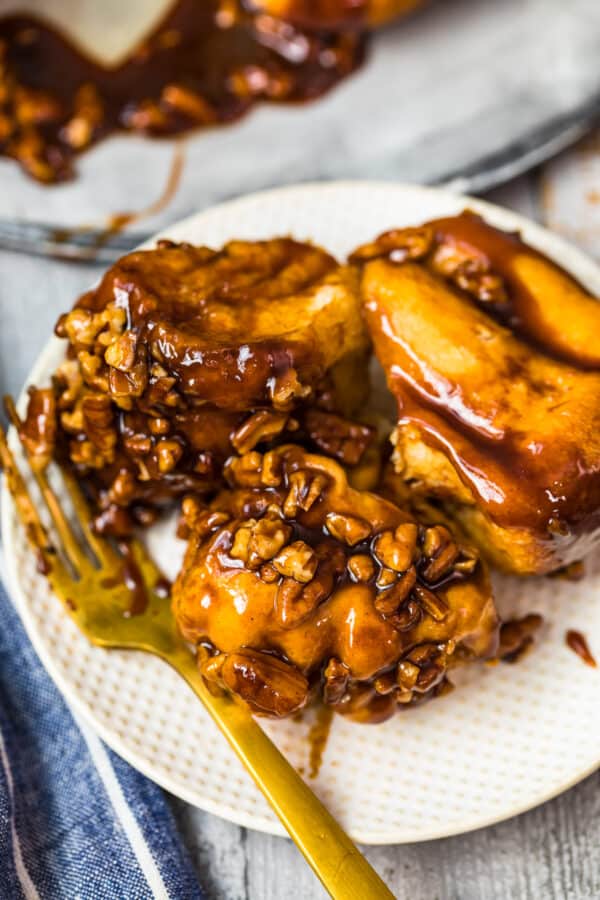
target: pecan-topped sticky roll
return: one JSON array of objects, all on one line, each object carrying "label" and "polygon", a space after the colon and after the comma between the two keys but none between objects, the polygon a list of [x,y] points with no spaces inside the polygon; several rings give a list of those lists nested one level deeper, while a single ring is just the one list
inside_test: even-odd
[{"label": "pecan-topped sticky roll", "polygon": [[244,699],[256,713],[283,717],[303,707],[316,694],[337,711],[361,721],[377,721],[448,688],[447,671],[453,667],[497,652],[498,622],[486,570],[473,551],[457,544],[445,527],[422,527],[402,509],[374,494],[351,489],[343,469],[332,460],[289,445],[261,454],[255,451],[229,461],[226,472],[230,486],[208,508],[192,498],[184,500],[184,512],[191,535],[184,566],[173,588],[173,610],[183,636],[198,647],[199,667],[206,678]]},{"label": "pecan-topped sticky roll", "polygon": [[55,374],[53,390],[33,394],[23,432],[42,463],[51,454],[53,441],[95,488],[102,513],[97,527],[118,532],[128,529],[132,515],[146,522],[151,507],[183,492],[212,490],[220,484],[222,464],[232,452],[247,453],[259,445],[266,447],[289,433],[354,467],[370,440],[371,430],[344,420],[359,406],[369,385],[365,370],[369,344],[361,319],[354,273],[317,247],[285,238],[257,242],[231,241],[220,250],[162,241],[153,250],[133,252],[114,264],[95,289],[82,297],[72,312],[61,317],[56,332],[68,341],[67,358]]},{"label": "pecan-topped sticky roll", "polygon": [[361,274],[361,290],[367,323],[390,386],[398,401],[399,419],[394,435],[394,488],[397,497],[438,518],[442,511],[456,522],[489,559],[505,570],[521,574],[545,573],[567,565],[587,553],[600,539],[600,303],[560,267],[523,242],[518,235],[502,232],[469,212],[423,225],[389,232],[354,252],[352,259]]}]

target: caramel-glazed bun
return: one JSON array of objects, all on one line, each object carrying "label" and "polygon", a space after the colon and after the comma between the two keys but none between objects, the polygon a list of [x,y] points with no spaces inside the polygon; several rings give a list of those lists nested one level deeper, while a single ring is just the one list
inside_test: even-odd
[{"label": "caramel-glazed bun", "polygon": [[354,466],[370,438],[370,430],[343,421],[362,403],[369,384],[365,374],[369,345],[361,318],[355,273],[319,248],[287,238],[265,241],[231,241],[219,250],[161,240],[155,249],[130,253],[109,269],[96,289],[83,296],[73,310],[60,318],[56,332],[68,341],[67,359],[55,375],[53,390],[34,392],[23,433],[42,466],[58,449],[94,487],[103,514],[96,524],[103,530],[122,534],[131,529],[131,516],[147,522],[150,508],[186,491],[211,491],[220,485],[222,465],[233,451],[246,452],[258,444],[271,443],[290,433]]},{"label": "caramel-glazed bun", "polygon": [[183,636],[198,647],[200,669],[205,676],[243,699],[259,714],[286,716],[303,707],[315,693],[339,712],[362,721],[378,721],[447,687],[447,669],[472,659],[492,655],[497,649],[498,621],[485,568],[471,549],[457,545],[445,527],[420,527],[411,516],[381,497],[352,489],[342,468],[334,461],[289,444],[260,455],[257,451],[230,460],[225,473],[230,485],[208,508],[192,498],[184,501],[184,512],[191,535],[183,569],[173,588],[173,609]]},{"label": "caramel-glazed bun", "polygon": [[515,235],[502,232],[471,213],[387,233],[353,253],[352,260],[361,274],[361,291],[366,321],[390,386],[398,401],[399,418],[394,440],[395,486],[388,472],[388,483],[398,499],[438,519],[441,508],[498,567],[521,574],[547,573],[579,559],[600,541],[600,303],[569,275]]}]

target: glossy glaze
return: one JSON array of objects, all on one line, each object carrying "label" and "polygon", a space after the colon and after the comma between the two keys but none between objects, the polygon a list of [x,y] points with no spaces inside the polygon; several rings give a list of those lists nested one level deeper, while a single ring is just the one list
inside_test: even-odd
[{"label": "glossy glaze", "polygon": [[[378,535],[412,520],[410,516],[382,498],[350,488],[342,469],[330,459],[309,455],[297,447],[272,451],[282,467],[279,486],[238,487],[217,497],[212,506],[232,519],[218,527],[212,536],[192,534],[184,567],[173,588],[173,609],[185,639],[197,643],[207,642],[226,654],[254,651],[272,653],[293,667],[314,686],[332,657],[350,673],[350,686],[334,704],[337,711],[365,721],[377,721],[390,715],[397,706],[393,678],[389,688],[375,689],[376,679],[393,671],[398,662],[419,645],[450,647],[452,661],[493,654],[497,648],[498,622],[485,570],[479,562],[470,577],[454,576],[432,584],[424,579],[421,568],[417,565],[417,581],[441,598],[445,611],[441,620],[420,613],[411,625],[399,627],[394,616],[381,615],[374,603],[381,592],[376,585],[382,569],[374,547]],[[317,552],[321,561],[314,577],[326,586],[314,605],[300,606],[300,613],[289,620],[281,614],[282,578],[249,567],[231,555],[237,531],[247,521],[261,520],[271,506],[281,510],[296,472],[325,479],[320,496],[308,510],[298,509],[293,517],[282,514],[289,544],[300,540]],[[351,545],[330,535],[328,523],[331,513],[367,524],[366,535]],[[366,581],[356,580],[347,566],[352,557],[373,559],[373,569]]]},{"label": "glossy glaze", "polygon": [[[435,221],[421,228],[419,248],[411,255],[405,250],[409,230],[390,233],[362,251],[362,286],[367,322],[399,407],[398,434],[399,457],[409,441],[414,448],[418,439],[448,460],[460,481],[444,488],[439,497],[455,503],[475,504],[496,527],[527,530],[540,545],[542,559],[530,561],[532,571],[557,568],[589,550],[600,533],[600,304],[566,273],[513,235],[497,230],[470,213]],[[428,474],[423,471],[423,491],[427,488]]]},{"label": "glossy glaze", "polygon": [[295,438],[323,450],[352,467],[358,463],[372,439],[372,429],[345,420],[358,409],[369,386],[363,375],[369,347],[361,317],[355,275],[318,247],[285,238],[261,242],[232,241],[220,250],[162,241],[155,249],[126,255],[107,272],[97,288],[81,297],[73,311],[60,317],[56,333],[67,340],[67,359],[55,373],[53,390],[34,391],[22,430],[42,466],[54,453],[73,462],[87,482],[99,511],[95,526],[102,533],[124,538],[134,525],[152,522],[152,511],[184,493],[213,491],[222,484],[222,466],[233,451],[245,453],[257,444]]},{"label": "glossy glaze", "polygon": [[580,632],[576,630],[569,630],[566,634],[565,639],[566,645],[584,661],[588,666],[595,668],[598,666],[595,658],[591,652],[585,636]]}]

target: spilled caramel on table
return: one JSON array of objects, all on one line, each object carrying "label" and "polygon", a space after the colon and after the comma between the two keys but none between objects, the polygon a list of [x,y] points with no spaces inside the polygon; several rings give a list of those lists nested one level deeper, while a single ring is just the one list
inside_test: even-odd
[{"label": "spilled caramel on table", "polygon": [[75,156],[114,131],[125,130],[153,136],[173,135],[238,119],[257,102],[308,101],[323,94],[358,67],[364,58],[365,34],[359,29],[302,29],[261,12],[249,12],[240,0],[178,0],[155,30],[116,68],[107,68],[92,60],[60,33],[38,19],[26,16],[10,16],[0,20],[0,154],[15,158],[31,177],[47,184],[73,177]]},{"label": "spilled caramel on table", "polygon": [[588,665],[595,668],[597,667],[597,663],[591,652],[585,636],[580,632],[576,630],[568,630],[565,637],[565,641],[568,647],[575,653]]}]

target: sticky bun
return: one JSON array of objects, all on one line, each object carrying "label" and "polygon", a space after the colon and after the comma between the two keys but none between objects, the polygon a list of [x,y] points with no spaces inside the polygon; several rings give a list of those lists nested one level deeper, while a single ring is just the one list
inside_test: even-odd
[{"label": "sticky bun", "polygon": [[350,466],[356,465],[371,438],[371,429],[345,420],[362,404],[368,386],[364,374],[369,347],[360,314],[354,273],[317,247],[286,238],[255,242],[232,241],[219,250],[161,241],[156,249],[131,253],[118,261],[57,325],[57,334],[67,340],[67,357],[56,373],[52,388],[33,390],[22,434],[41,467],[56,453],[69,459],[94,493],[99,511],[96,527],[111,534],[128,534],[134,522],[145,524],[153,518],[155,508],[184,493],[213,491],[220,485],[223,465],[232,452],[244,454],[294,435],[308,446],[321,449]]},{"label": "sticky bun", "polygon": [[402,509],[378,496],[350,488],[343,468],[333,460],[288,444],[262,454],[255,451],[231,459],[225,469],[229,486],[208,505],[189,497],[183,503],[186,527],[191,532],[184,565],[172,591],[173,610],[183,636],[197,647],[200,670],[208,681],[242,699],[257,713],[277,717],[295,713],[317,695],[337,712],[363,722],[376,722],[448,689],[448,670],[494,654],[498,648],[499,624],[485,567],[471,548],[457,544],[445,526],[422,527]]},{"label": "sticky bun", "polygon": [[522,575],[551,572],[580,558],[600,540],[600,304],[575,279],[515,235],[498,230],[469,212],[416,227],[389,231],[351,256],[360,274],[364,312],[376,353],[387,374],[388,385],[398,401],[398,423],[393,435],[393,472],[388,472],[386,490],[434,520],[446,515],[497,567]]}]

